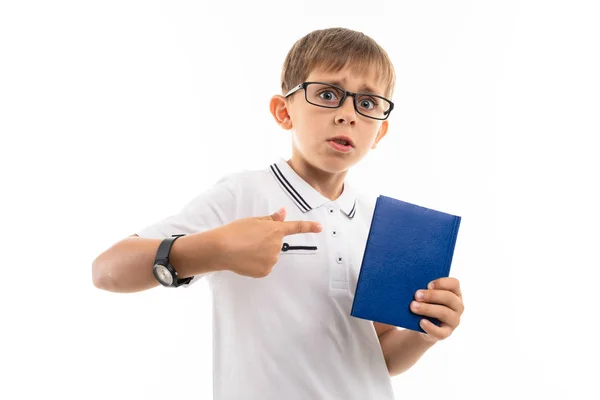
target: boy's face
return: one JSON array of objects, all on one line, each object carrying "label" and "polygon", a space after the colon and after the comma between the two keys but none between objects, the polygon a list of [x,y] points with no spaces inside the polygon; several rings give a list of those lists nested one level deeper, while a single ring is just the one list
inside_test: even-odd
[{"label": "boy's face", "polygon": [[[282,96],[274,96],[271,102],[271,112],[279,124],[285,129],[293,131],[293,158],[300,158],[314,167],[330,173],[337,173],[345,171],[362,159],[387,133],[388,122],[369,118],[356,112],[354,105],[354,97],[348,96],[340,108],[325,108],[312,105],[305,100],[305,90],[299,90],[286,99]],[[306,81],[331,83],[348,91],[367,93],[385,96],[385,85],[377,79],[374,70],[366,74],[359,74],[347,68],[337,72],[328,72],[318,69],[311,72]],[[352,145],[339,147],[332,139],[343,136],[351,140]],[[332,96],[326,92],[325,96]]]}]

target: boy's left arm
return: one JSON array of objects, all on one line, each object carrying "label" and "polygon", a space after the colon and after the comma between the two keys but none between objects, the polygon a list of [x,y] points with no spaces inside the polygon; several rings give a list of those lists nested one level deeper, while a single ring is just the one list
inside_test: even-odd
[{"label": "boy's left arm", "polygon": [[406,371],[416,363],[427,350],[437,342],[450,336],[459,324],[464,307],[459,281],[454,278],[447,277],[434,280],[429,284],[427,289],[418,290],[415,294],[415,299],[410,306],[412,312],[420,315],[437,318],[441,322],[439,327],[425,319],[420,320],[420,325],[426,333],[419,332],[407,329],[399,329],[394,326],[373,322],[376,331],[379,339],[384,357],[390,376],[394,376]]}]

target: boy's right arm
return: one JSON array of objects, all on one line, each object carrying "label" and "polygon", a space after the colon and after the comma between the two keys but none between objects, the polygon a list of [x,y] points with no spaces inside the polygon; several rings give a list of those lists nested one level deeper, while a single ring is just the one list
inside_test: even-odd
[{"label": "boy's right arm", "polygon": [[[113,292],[128,293],[143,291],[159,285],[152,272],[152,268],[158,247],[163,239],[140,238],[135,234],[118,242],[102,253],[93,261],[92,268],[93,283],[97,288]],[[182,237],[175,241],[171,249],[170,262],[177,270],[180,278],[216,271],[212,262],[214,258],[215,247],[211,245],[211,238],[210,231]]]},{"label": "boy's right arm", "polygon": [[[319,232],[323,229],[318,223],[305,221],[285,221],[285,210],[267,216],[240,219],[218,228],[181,237],[172,244],[170,262],[178,272],[179,278],[184,278],[215,271],[230,270],[240,275],[258,278],[267,276],[277,261],[282,245],[284,236],[302,233]],[[142,238],[133,235],[118,242],[98,256],[92,264],[93,283],[98,288],[113,292],[127,293],[143,291],[159,285],[152,273],[152,268],[158,247],[163,239]]]}]

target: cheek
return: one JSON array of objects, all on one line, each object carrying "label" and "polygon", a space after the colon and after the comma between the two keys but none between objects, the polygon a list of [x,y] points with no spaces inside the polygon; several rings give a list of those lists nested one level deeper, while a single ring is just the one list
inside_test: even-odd
[{"label": "cheek", "polygon": [[299,135],[307,140],[312,141],[318,140],[325,132],[326,121],[323,116],[313,112],[305,112],[303,113],[298,113],[295,124],[294,125],[298,134]]},{"label": "cheek", "polygon": [[372,133],[364,133],[366,134],[360,136],[360,144],[361,148],[366,150],[371,149],[375,142],[377,135]]}]

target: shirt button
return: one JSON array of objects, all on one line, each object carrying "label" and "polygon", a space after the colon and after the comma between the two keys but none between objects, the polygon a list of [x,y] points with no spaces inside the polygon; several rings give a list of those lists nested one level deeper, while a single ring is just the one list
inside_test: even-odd
[{"label": "shirt button", "polygon": [[337,237],[339,234],[339,232],[338,231],[334,229],[333,231],[332,229],[332,235],[333,237]]},{"label": "shirt button", "polygon": [[335,210],[333,208],[329,208],[329,214],[333,214]]},{"label": "shirt button", "polygon": [[336,258],[336,260],[338,264],[342,264],[343,262],[343,257],[339,256]]}]

